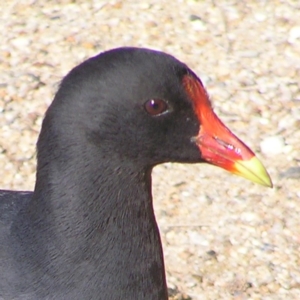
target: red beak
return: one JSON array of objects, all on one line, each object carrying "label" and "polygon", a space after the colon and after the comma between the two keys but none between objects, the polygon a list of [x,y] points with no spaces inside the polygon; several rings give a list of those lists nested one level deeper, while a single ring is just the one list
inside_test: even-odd
[{"label": "red beak", "polygon": [[203,159],[209,163],[220,167],[227,170],[232,173],[242,176],[252,181],[265,186],[272,187],[272,182],[270,177],[263,165],[256,157],[252,150],[247,146],[226,127],[213,111],[209,98],[201,82],[191,75],[186,75],[183,80],[185,88],[193,103],[195,113],[200,121],[201,126],[198,135],[192,139],[198,146],[201,152]]}]

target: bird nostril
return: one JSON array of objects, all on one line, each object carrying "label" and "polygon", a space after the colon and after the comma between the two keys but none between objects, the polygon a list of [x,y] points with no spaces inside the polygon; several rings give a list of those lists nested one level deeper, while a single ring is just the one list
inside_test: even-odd
[{"label": "bird nostril", "polygon": [[234,146],[228,143],[227,143],[224,141],[215,136],[214,137],[214,138],[218,143],[219,144],[226,148],[226,149],[233,150],[234,148]]},{"label": "bird nostril", "polygon": [[214,137],[214,138],[217,142],[219,144],[228,150],[233,151],[238,155],[242,154],[241,153],[241,149],[232,145],[233,144],[230,144],[222,140],[215,136]]}]

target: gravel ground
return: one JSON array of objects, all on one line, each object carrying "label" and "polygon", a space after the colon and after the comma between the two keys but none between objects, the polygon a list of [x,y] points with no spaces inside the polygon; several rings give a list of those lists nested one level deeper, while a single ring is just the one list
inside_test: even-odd
[{"label": "gravel ground", "polygon": [[143,46],[162,50],[172,54],[188,64],[203,80],[211,96],[216,111],[224,122],[254,150],[266,166],[272,177],[274,189],[267,189],[208,165],[188,165],[166,164],[154,169],[154,185],[155,207],[163,241],[169,288],[173,289],[176,299],[300,299],[300,129],[300,20],[299,16],[300,2],[296,0],[234,1],[157,1],[59,1],[7,0],[0,3],[1,18],[0,55],[0,168],[1,188],[32,190],[35,177],[35,145],[44,112],[50,103],[61,79],[70,69],[83,60],[104,50],[123,45]]}]

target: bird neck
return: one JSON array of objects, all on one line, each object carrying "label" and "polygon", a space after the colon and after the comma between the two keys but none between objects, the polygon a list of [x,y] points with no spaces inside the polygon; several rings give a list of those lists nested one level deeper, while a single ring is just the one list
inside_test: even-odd
[{"label": "bird neck", "polygon": [[[151,186],[151,169],[138,171],[123,164],[113,165],[103,164],[103,158],[98,164],[94,162],[87,170],[87,162],[83,165],[77,165],[74,170],[66,168],[62,169],[57,166],[48,167],[51,174],[47,174],[47,168],[43,168],[44,174],[38,174],[37,178],[43,178],[44,181],[37,181],[33,198],[28,208],[27,215],[34,240],[35,261],[40,259],[39,265],[47,267],[47,275],[58,278],[63,289],[71,282],[76,285],[76,293],[87,295],[92,299],[101,293],[104,299],[167,299],[167,293],[163,255],[160,237],[153,209]],[[122,169],[117,166],[122,165]]]}]

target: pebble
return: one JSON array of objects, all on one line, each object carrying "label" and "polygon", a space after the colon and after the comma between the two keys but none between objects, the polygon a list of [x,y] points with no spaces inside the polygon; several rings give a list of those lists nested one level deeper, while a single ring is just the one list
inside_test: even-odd
[{"label": "pebble", "polygon": [[262,22],[266,20],[267,16],[266,14],[261,12],[256,12],[258,13],[255,13],[254,17],[258,22]]},{"label": "pebble", "polygon": [[294,26],[296,27],[292,27],[289,32],[288,42],[292,44],[295,44],[297,41],[298,39],[300,42],[300,26]]},{"label": "pebble", "polygon": [[277,136],[272,136],[264,139],[260,144],[261,150],[264,154],[269,155],[275,155],[283,153],[285,145],[285,143],[283,137]]},{"label": "pebble", "polygon": [[21,49],[25,47],[29,46],[30,42],[29,38],[27,37],[20,37],[16,38],[12,40],[11,39],[11,44],[15,46],[16,48],[20,48]]},{"label": "pebble", "polygon": [[300,167],[292,167],[290,168],[289,168],[285,171],[280,173],[280,177],[283,178],[289,178],[300,179]]}]

